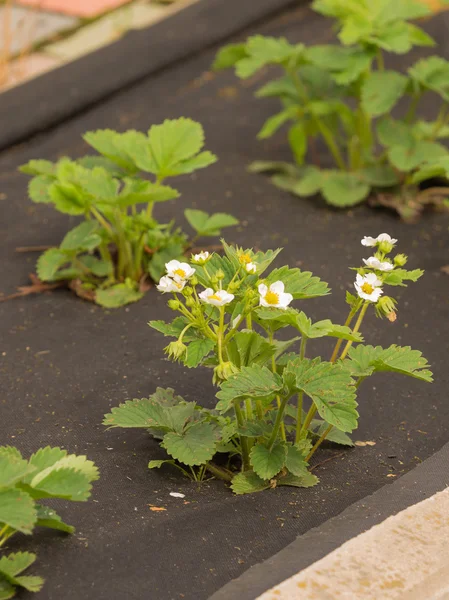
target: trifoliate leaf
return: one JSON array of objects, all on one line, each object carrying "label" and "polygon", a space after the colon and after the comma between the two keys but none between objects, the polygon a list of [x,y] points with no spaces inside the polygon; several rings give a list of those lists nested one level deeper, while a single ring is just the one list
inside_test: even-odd
[{"label": "trifoliate leaf", "polygon": [[305,459],[306,455],[301,449],[294,445],[287,445],[287,453],[285,463],[285,465],[290,473],[296,476],[300,477],[307,473],[307,468],[308,464]]},{"label": "trifoliate leaf", "polygon": [[237,495],[247,494],[265,490],[270,488],[270,482],[262,479],[255,473],[252,471],[247,471],[238,474],[234,476],[232,480],[231,487],[232,491]]},{"label": "trifoliate leaf", "polygon": [[29,464],[36,468],[34,475],[27,476],[24,480],[28,484],[35,475],[52,466],[67,455],[67,451],[60,448],[47,446],[38,450],[36,453],[32,454],[29,460]]},{"label": "trifoliate leaf", "polygon": [[198,366],[208,354],[212,351],[215,346],[215,342],[208,338],[196,340],[188,344],[186,353],[183,361],[185,365],[190,368],[193,368]]},{"label": "trifoliate leaf", "polygon": [[60,531],[71,534],[75,532],[75,528],[63,522],[61,518],[54,509],[43,505],[36,505],[37,513],[37,519],[36,526],[44,527]]},{"label": "trifoliate leaf", "polygon": [[242,43],[238,44],[231,44],[227,45],[220,49],[215,58],[212,68],[215,72],[216,71],[222,70],[233,66],[240,60],[247,57],[246,44]]},{"label": "trifoliate leaf", "polygon": [[433,382],[432,373],[428,368],[429,366],[427,361],[419,350],[412,350],[409,346],[403,347],[393,345],[386,349],[379,346],[376,347],[368,345],[359,345],[356,347],[352,347],[349,352],[349,361],[345,361],[344,365],[353,377],[365,377],[377,372],[387,371],[394,372],[410,376],[428,382]]},{"label": "trifoliate leaf", "polygon": [[92,251],[100,245],[102,238],[96,233],[99,229],[99,224],[95,221],[86,221],[81,223],[66,234],[59,248],[64,251]]},{"label": "trifoliate leaf", "polygon": [[290,473],[282,477],[277,480],[277,486],[288,486],[306,488],[315,486],[319,483],[319,479],[313,474],[307,471],[298,476]]},{"label": "trifoliate leaf", "polygon": [[321,362],[319,358],[312,360],[298,358],[287,364],[283,374],[284,380],[292,392],[294,390],[302,391],[311,398],[316,405],[320,416],[326,421],[343,431],[350,432],[356,428],[358,415],[356,408],[355,391],[352,378],[346,369],[340,365],[327,362]]},{"label": "trifoliate leaf", "polygon": [[327,295],[330,291],[327,283],[312,275],[312,272],[302,271],[297,268],[291,268],[285,266],[273,270],[266,279],[267,286],[279,280],[283,282],[285,286],[285,292],[293,294],[294,299],[304,299],[317,297]]},{"label": "trifoliate leaf", "polygon": [[192,209],[186,209],[184,212],[186,219],[199,236],[218,236],[223,228],[236,225],[240,222],[229,214],[223,213],[217,213],[210,215],[204,211]]},{"label": "trifoliate leaf", "polygon": [[220,412],[226,412],[232,404],[233,400],[246,397],[257,398],[269,398],[282,389],[283,385],[282,379],[277,374],[273,373],[265,367],[254,366],[250,367],[243,367],[240,372],[230,378],[221,384],[221,390],[215,395],[219,400],[216,407]]},{"label": "trifoliate leaf", "polygon": [[19,586],[31,592],[38,592],[41,588],[44,582],[42,578],[34,576],[20,576],[19,574],[28,568],[36,560],[36,555],[28,552],[19,552],[3,556],[0,560],[0,600],[4,600],[14,596],[14,586]]},{"label": "trifoliate leaf", "polygon": [[165,435],[161,444],[171,456],[182,463],[190,466],[201,465],[210,460],[214,456],[218,439],[217,430],[215,424],[204,422],[194,424],[181,433],[174,433],[170,432]]},{"label": "trifoliate leaf", "polygon": [[8,489],[0,490],[0,523],[4,523],[12,528],[27,534],[31,533],[36,522],[36,511],[33,499],[27,492],[14,488]]},{"label": "trifoliate leaf", "polygon": [[39,258],[37,262],[36,269],[38,278],[42,281],[54,281],[57,277],[58,270],[69,261],[68,254],[56,248],[50,248],[43,253]]},{"label": "trifoliate leaf", "polygon": [[409,281],[416,282],[424,273],[424,271],[420,269],[417,269],[409,271],[404,269],[397,268],[387,274],[384,278],[384,283],[388,285],[395,286],[401,286],[405,287],[404,281]]},{"label": "trifoliate leaf", "polygon": [[31,566],[36,561],[36,555],[28,552],[16,552],[0,558],[0,573],[11,577],[15,577]]},{"label": "trifoliate leaf", "polygon": [[229,360],[238,368],[256,365],[262,366],[276,353],[276,346],[270,343],[255,331],[242,331],[235,334],[235,336],[228,342],[227,349]]},{"label": "trifoliate leaf", "polygon": [[140,300],[144,294],[128,283],[120,283],[105,289],[97,289],[95,296],[95,302],[100,305],[106,308],[117,308]]},{"label": "trifoliate leaf", "polygon": [[238,77],[245,79],[251,76],[262,67],[268,64],[280,64],[294,57],[299,57],[305,48],[302,44],[292,45],[284,38],[265,37],[260,35],[256,35],[249,38],[246,45],[246,52],[248,56],[241,59],[236,63],[236,73]]},{"label": "trifoliate leaf", "polygon": [[287,454],[286,447],[282,442],[277,441],[270,450],[266,445],[259,443],[253,446],[250,453],[250,462],[256,474],[262,479],[272,479],[284,466]]},{"label": "trifoliate leaf", "polygon": [[[171,323],[167,323],[161,320],[154,320],[149,322],[148,325],[165,336],[179,338],[179,336],[188,323],[185,317],[178,317]],[[185,332],[183,340],[189,341],[189,334],[192,328],[190,328]]]},{"label": "trifoliate leaf", "polygon": [[322,192],[327,202],[332,205],[343,208],[344,207],[353,206],[363,201],[368,195],[370,191],[370,186],[360,178],[357,174],[353,173],[339,172],[335,171],[329,173],[322,185]]},{"label": "trifoliate leaf", "polygon": [[361,93],[361,104],[365,112],[371,116],[379,116],[389,112],[403,94],[407,85],[407,78],[399,73],[392,71],[377,71],[371,73],[365,80],[362,86]]},{"label": "trifoliate leaf", "polygon": [[50,195],[49,190],[50,186],[55,182],[54,178],[43,175],[34,177],[28,184],[28,193],[29,197],[33,202],[38,203],[50,203],[54,201]]}]

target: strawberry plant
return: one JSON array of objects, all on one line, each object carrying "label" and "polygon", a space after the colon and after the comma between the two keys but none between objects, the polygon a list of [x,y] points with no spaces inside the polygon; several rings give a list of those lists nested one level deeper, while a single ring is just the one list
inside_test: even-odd
[{"label": "strawberry plant", "polygon": [[[58,499],[77,501],[85,501],[90,497],[91,483],[99,478],[98,468],[84,456],[68,455],[66,451],[56,447],[46,447],[39,450],[26,461],[15,447],[3,446],[0,450],[0,547],[4,547],[9,539],[19,533],[31,535],[36,527],[44,527],[67,533],[73,533],[76,528],[65,523],[53,508],[41,503],[41,500]],[[36,559],[36,554],[28,552],[18,552],[0,556],[0,600],[6,600],[14,596],[18,587],[35,593],[40,590],[44,582],[40,576],[21,575]]]},{"label": "strawberry plant", "polygon": [[[374,251],[356,270],[355,294],[346,293],[349,314],[343,326],[328,319],[313,322],[302,309],[293,308],[291,303],[329,295],[328,285],[310,272],[286,266],[266,272],[281,250],[257,252],[224,244],[225,256],[203,253],[193,256],[190,263],[170,261],[158,286],[159,292],[173,295],[167,304],[177,315],[171,323],[151,320],[150,327],[173,339],[164,350],[169,358],[191,368],[202,366],[212,369],[214,382],[219,388],[215,401],[205,407],[195,401],[187,401],[170,389],[158,389],[148,398],[129,400],[105,415],[104,426],[147,429],[167,453],[167,459],[149,461],[149,468],[159,468],[165,464],[174,466],[193,479],[200,480],[208,473],[229,482],[234,492],[240,494],[264,490],[279,485],[310,487],[319,481],[309,468],[309,462],[324,441],[351,446],[350,434],[358,425],[357,397],[363,380],[378,372],[392,372],[431,382],[432,375],[420,351],[395,345],[385,348],[365,344],[361,332],[364,317],[369,309],[393,323],[397,318],[396,300],[384,293],[387,286],[404,286],[419,279],[423,273],[421,269],[405,270],[407,257],[401,253],[390,258],[397,241],[385,233],[375,237],[364,237],[361,244]],[[334,343],[327,358],[312,354],[313,340],[327,338]],[[281,329],[291,330],[291,336],[277,336]]]},{"label": "strawberry plant", "polygon": [[97,151],[101,156],[89,156],[76,160],[63,158],[55,163],[44,160],[31,160],[20,170],[32,176],[28,189],[31,200],[37,203],[47,203],[63,214],[82,217],[83,221],[66,234],[59,247],[49,249],[40,256],[37,265],[37,276],[44,282],[68,281],[76,293],[105,307],[112,308],[139,300],[148,286],[148,279],[159,280],[166,261],[181,257],[199,237],[218,236],[223,228],[237,224],[235,217],[222,213],[210,215],[202,211],[186,209],[185,216],[196,234],[192,241],[172,221],[164,224],[157,221],[153,212],[159,204],[179,197],[179,191],[165,183],[169,178],[191,173],[215,162],[216,158],[211,152],[202,150],[204,143],[204,133],[200,124],[189,119],[182,118],[151,126],[147,134],[131,130],[121,134],[108,129],[88,132],[84,135],[85,141]]},{"label": "strawberry plant", "polygon": [[[274,66],[282,75],[264,85],[255,93],[260,98],[278,97],[281,110],[266,121],[258,134],[259,139],[267,139],[288,123],[288,140],[295,163],[260,161],[249,166],[252,172],[271,172],[273,184],[300,197],[307,197],[320,193],[330,205],[342,208],[354,206],[370,198],[372,203],[391,207],[407,220],[416,219],[427,204],[442,206],[449,192],[446,170],[441,180],[435,179],[429,166],[436,161],[449,159],[447,147],[441,143],[449,134],[449,61],[437,56],[420,59],[405,72],[398,72],[385,66],[385,54],[407,54],[415,46],[434,46],[434,40],[419,27],[409,21],[431,14],[431,10],[422,2],[413,0],[314,0],[313,7],[317,12],[334,19],[339,43],[307,47],[301,43],[294,44],[283,38],[252,36],[244,43],[228,45],[218,53],[214,65],[216,70],[234,67],[236,75],[242,79],[250,78],[262,69]],[[422,98],[435,95],[440,106],[437,117],[431,121],[419,119],[419,108]],[[317,148],[317,140],[326,145],[329,154],[321,162]],[[401,117],[390,113],[400,101],[405,108]]]}]

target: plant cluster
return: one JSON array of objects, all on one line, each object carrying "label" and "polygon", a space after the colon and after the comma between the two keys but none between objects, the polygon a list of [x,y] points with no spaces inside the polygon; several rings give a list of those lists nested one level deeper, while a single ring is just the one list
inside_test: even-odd
[{"label": "plant cluster", "polygon": [[[54,509],[40,503],[43,499],[59,499],[75,501],[85,501],[90,497],[91,483],[99,478],[98,468],[84,456],[68,455],[66,451],[57,447],[46,447],[38,450],[27,461],[15,447],[3,446],[0,450],[0,548],[16,533],[32,534],[35,527],[44,527],[72,534],[76,529],[64,522]],[[31,592],[38,592],[45,581],[40,577],[21,574],[36,560],[36,555],[29,552],[18,552],[0,557],[0,600],[6,600],[14,596],[18,587]]]},{"label": "plant cluster", "polygon": [[[275,185],[301,197],[312,196],[320,192],[328,203],[337,207],[349,207],[364,201],[371,195],[373,201],[394,208],[406,220],[415,219],[427,203],[444,205],[444,198],[449,195],[449,152],[440,140],[449,136],[449,62],[442,57],[432,56],[421,59],[403,73],[385,67],[385,53],[406,54],[415,46],[434,46],[434,40],[419,27],[409,21],[431,14],[432,10],[419,0],[314,0],[313,9],[326,16],[334,18],[339,44],[319,45],[308,47],[301,43],[293,44],[283,38],[252,36],[244,43],[227,45],[218,53],[214,65],[217,70],[234,66],[238,78],[246,79],[272,64],[283,71],[282,76],[263,85],[256,93],[259,98],[278,97],[283,108],[266,121],[258,135],[260,139],[270,138],[284,123],[289,123],[288,140],[295,160],[294,164],[279,162],[255,162],[249,168],[255,172],[275,172],[272,180]],[[432,121],[418,119],[417,112],[421,99],[430,94],[436,95],[440,103],[438,117]],[[333,160],[333,167],[320,165],[316,144],[318,139],[326,145]],[[390,114],[400,101],[405,109],[401,118]]]},{"label": "plant cluster", "polygon": [[[111,130],[98,130],[84,134],[85,141],[97,151],[101,156],[87,156],[77,160],[63,158],[55,163],[44,160],[32,160],[20,169],[33,177],[29,185],[29,196],[33,202],[52,204],[56,210],[64,214],[84,217],[83,221],[67,234],[58,248],[51,248],[41,255],[37,264],[37,276],[43,282],[69,281],[72,289],[81,296],[109,308],[117,307],[140,299],[147,287],[147,279],[159,280],[167,260],[180,258],[200,237],[220,235],[222,228],[237,224],[237,220],[228,214],[220,213],[209,215],[203,211],[187,209],[184,215],[196,234],[191,241],[172,221],[164,224],[157,221],[153,213],[156,204],[180,197],[179,192],[163,182],[170,178],[191,173],[215,162],[216,158],[210,151],[203,151],[204,135],[202,125],[184,117],[173,120],[166,120],[160,125],[153,125],[146,134],[132,130],[120,134]],[[153,175],[153,181],[143,177],[142,173]]]},{"label": "plant cluster", "polygon": [[[329,294],[328,285],[310,272],[284,266],[265,273],[281,250],[262,252],[230,246],[223,241],[225,255],[202,253],[192,256],[190,264],[170,260],[158,287],[159,291],[173,295],[167,305],[179,315],[170,323],[152,320],[149,325],[166,336],[176,338],[164,349],[169,358],[191,368],[202,365],[213,369],[213,381],[219,388],[216,405],[210,409],[175,395],[173,389],[159,389],[148,398],[127,401],[105,416],[104,424],[111,427],[134,427],[147,429],[169,455],[168,460],[151,460],[148,467],[154,468],[170,462],[194,479],[202,479],[206,472],[230,482],[234,492],[240,494],[258,491],[279,485],[313,486],[318,480],[309,469],[310,459],[325,439],[345,445],[352,445],[349,435],[358,425],[357,396],[361,383],[376,372],[390,371],[432,382],[427,362],[419,351],[393,345],[386,349],[364,344],[360,330],[367,310],[373,309],[378,317],[386,317],[393,323],[396,318],[396,300],[384,293],[387,286],[404,286],[419,279],[424,271],[404,269],[408,257],[402,254],[391,256],[397,241],[385,233],[374,238],[366,236],[361,243],[374,252],[356,269],[355,294],[346,293],[349,313],[344,325],[334,324],[328,319],[314,322],[302,311],[291,307],[293,301],[320,297]],[[312,355],[311,348],[313,340],[325,337],[334,338],[335,344],[328,359]],[[292,331],[293,337],[277,336],[283,328]],[[291,350],[300,341],[299,352]]]}]

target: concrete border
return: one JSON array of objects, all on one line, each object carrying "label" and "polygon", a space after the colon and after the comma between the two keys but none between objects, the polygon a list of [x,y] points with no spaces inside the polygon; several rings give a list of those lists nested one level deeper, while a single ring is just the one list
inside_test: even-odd
[{"label": "concrete border", "polygon": [[425,499],[449,486],[449,442],[443,448],[414,469],[391,484],[386,485],[371,495],[353,504],[336,517],[330,519],[320,526],[312,529],[297,539],[271,558],[251,568],[238,578],[228,583],[210,597],[210,600],[228,600],[233,597],[242,600],[253,600],[268,590],[324,557],[350,539],[404,509]]},{"label": "concrete border", "polygon": [[118,41],[5,92],[0,95],[0,113],[3,117],[0,135],[0,151],[26,140],[30,137],[55,126],[152,74],[185,60],[213,45],[220,43],[250,26],[290,7],[298,6],[298,0],[261,0],[245,2],[238,0],[201,0],[146,29],[130,31]]}]

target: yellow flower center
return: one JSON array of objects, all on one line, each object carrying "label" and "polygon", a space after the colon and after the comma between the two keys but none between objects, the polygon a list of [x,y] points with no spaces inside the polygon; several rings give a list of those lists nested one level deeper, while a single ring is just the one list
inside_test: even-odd
[{"label": "yellow flower center", "polygon": [[242,254],[241,256],[240,254],[239,260],[240,264],[245,265],[250,263],[251,261],[251,256],[247,254]]},{"label": "yellow flower center", "polygon": [[278,304],[279,300],[279,294],[276,293],[272,291],[268,291],[265,297],[265,301],[269,304],[273,305]]},{"label": "yellow flower center", "polygon": [[186,274],[184,270],[180,268],[176,270],[175,269],[174,274],[180,276],[178,277],[185,278],[186,276]]},{"label": "yellow flower center", "polygon": [[212,294],[214,295],[208,296],[209,300],[212,300],[221,301],[221,298],[216,294]]},{"label": "yellow flower center", "polygon": [[373,293],[374,289],[374,287],[370,284],[366,282],[361,286],[362,291],[367,294],[369,295]]},{"label": "yellow flower center", "polygon": [[183,286],[182,283],[174,282],[175,286],[179,289],[182,289]]}]

